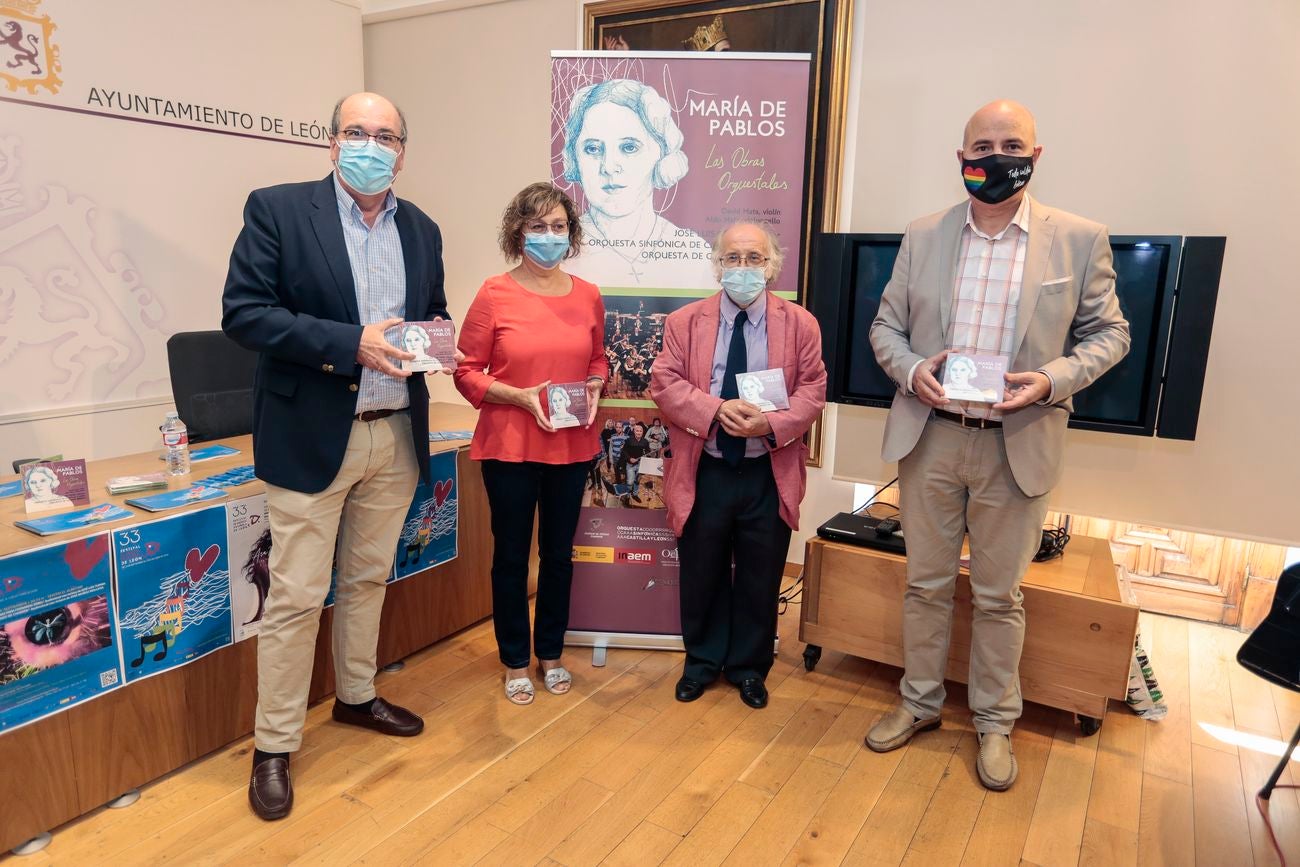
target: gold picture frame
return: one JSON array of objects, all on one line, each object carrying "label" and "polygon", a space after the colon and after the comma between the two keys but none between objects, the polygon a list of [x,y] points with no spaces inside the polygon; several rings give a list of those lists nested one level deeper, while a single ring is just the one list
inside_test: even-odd
[{"label": "gold picture frame", "polygon": [[[806,153],[804,214],[801,229],[799,302],[807,306],[812,265],[812,238],[817,231],[838,232],[851,55],[853,0],[715,0],[688,2],[681,0],[597,0],[584,5],[584,48],[590,50],[729,50],[809,53],[812,57],[808,148]],[[822,423],[819,417],[807,434],[808,466],[821,467],[823,460]],[[733,33],[744,39],[739,45],[732,41]]]}]

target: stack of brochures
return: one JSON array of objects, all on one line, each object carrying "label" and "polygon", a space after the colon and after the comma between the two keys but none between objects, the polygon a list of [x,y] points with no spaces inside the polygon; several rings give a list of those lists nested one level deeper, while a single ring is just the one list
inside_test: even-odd
[{"label": "stack of brochures", "polygon": [[146,474],[122,476],[111,478],[106,482],[109,493],[116,495],[156,489],[164,489],[169,485],[165,473],[150,473]]},{"label": "stack of brochures", "polygon": [[430,442],[439,441],[450,441],[466,439],[471,439],[473,435],[473,431],[469,430],[449,430],[447,431],[430,431],[429,438]]},{"label": "stack of brochures", "polygon": [[105,503],[75,511],[16,521],[15,526],[33,533],[43,536],[64,532],[133,516],[132,511],[110,503]]},{"label": "stack of brochures", "polygon": [[231,469],[199,481],[202,485],[215,488],[222,488],[233,487],[245,484],[255,479],[255,471],[252,464]]},{"label": "stack of brochures", "polygon": [[189,505],[227,496],[222,488],[211,487],[200,484],[195,484],[187,488],[125,500],[127,504],[151,512],[155,512]]}]

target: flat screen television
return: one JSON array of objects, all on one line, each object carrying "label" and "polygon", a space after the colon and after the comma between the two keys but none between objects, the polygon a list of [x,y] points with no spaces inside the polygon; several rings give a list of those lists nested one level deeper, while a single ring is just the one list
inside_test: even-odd
[{"label": "flat screen television", "polygon": [[[1132,343],[1128,356],[1089,387],[1075,396],[1071,427],[1148,436],[1155,434],[1163,374],[1176,293],[1183,240],[1180,236],[1113,236],[1111,240],[1117,277],[1116,288],[1123,314],[1129,320]],[[828,400],[847,404],[888,407],[896,388],[876,362],[868,337],[884,288],[890,278],[902,236],[898,234],[825,234],[819,239],[811,305],[821,324],[828,371]]]}]

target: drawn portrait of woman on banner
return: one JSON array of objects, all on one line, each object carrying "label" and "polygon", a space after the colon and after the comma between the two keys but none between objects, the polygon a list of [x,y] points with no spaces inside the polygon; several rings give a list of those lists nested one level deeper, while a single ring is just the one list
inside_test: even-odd
[{"label": "drawn portrait of woman on banner", "polygon": [[[581,185],[586,208],[580,219],[588,245],[575,265],[603,286],[671,288],[701,288],[711,286],[713,278],[707,255],[710,247],[697,233],[669,222],[655,202],[656,191],[671,190],[690,171],[682,133],[670,104],[650,85],[628,78],[615,78],[580,88],[571,100],[563,130],[563,180]],[[689,258],[683,251],[705,252],[702,258]]]}]

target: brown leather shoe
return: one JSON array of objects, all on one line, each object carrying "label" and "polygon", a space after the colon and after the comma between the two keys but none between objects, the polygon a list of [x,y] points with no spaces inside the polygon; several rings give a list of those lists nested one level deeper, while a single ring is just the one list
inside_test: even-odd
[{"label": "brown leather shoe", "polygon": [[254,765],[249,787],[249,802],[256,815],[265,820],[270,821],[280,819],[288,815],[293,806],[293,792],[288,759],[282,758],[270,758]]},{"label": "brown leather shoe", "polygon": [[370,713],[362,713],[348,707],[337,700],[334,704],[332,714],[335,721],[370,729],[393,736],[410,737],[420,734],[425,726],[421,717],[403,708],[388,703],[381,698],[375,697]]}]

